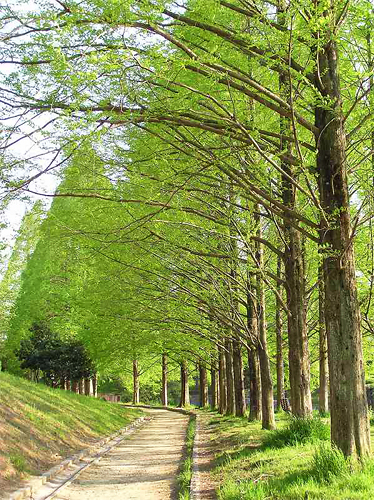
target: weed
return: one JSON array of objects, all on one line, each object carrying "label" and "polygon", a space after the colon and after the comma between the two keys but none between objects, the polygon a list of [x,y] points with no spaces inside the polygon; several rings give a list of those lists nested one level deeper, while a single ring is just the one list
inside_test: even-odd
[{"label": "weed", "polygon": [[268,489],[266,484],[258,483],[251,481],[238,481],[228,480],[224,485],[218,492],[218,500],[236,500],[240,499],[251,500],[265,500],[268,496]]},{"label": "weed", "polygon": [[323,422],[321,418],[317,417],[305,418],[292,417],[289,423],[285,428],[274,431],[271,433],[264,439],[263,444],[264,448],[278,448],[286,446],[292,446],[300,444],[314,443],[320,440],[328,440],[330,436],[330,430],[328,425]]},{"label": "weed", "polygon": [[12,453],[9,455],[9,459],[11,463],[16,470],[21,473],[25,473],[29,472],[29,470],[27,466],[27,462],[25,458],[25,457],[18,453]]},{"label": "weed", "polygon": [[181,500],[189,500],[190,496],[190,486],[192,475],[192,457],[193,447],[196,429],[196,417],[191,417],[187,429],[186,438],[186,442],[187,456],[183,463],[181,472],[178,477],[180,488],[178,499]]},{"label": "weed", "polygon": [[346,459],[340,450],[326,443],[321,443],[313,456],[312,467],[312,474],[319,482],[331,482],[336,476],[340,476],[344,474],[348,474],[350,471],[350,461]]}]

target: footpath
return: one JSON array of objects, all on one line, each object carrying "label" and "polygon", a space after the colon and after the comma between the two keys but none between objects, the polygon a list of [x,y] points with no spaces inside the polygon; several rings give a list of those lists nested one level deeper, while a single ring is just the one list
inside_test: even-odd
[{"label": "footpath", "polygon": [[[149,417],[134,431],[119,438],[117,442],[100,455],[99,459],[93,460],[93,456],[82,457],[79,461],[80,472],[76,473],[77,464],[72,464],[35,491],[30,495],[21,496],[15,495],[10,498],[40,500],[121,500],[178,500],[178,475],[185,456],[185,437],[190,416],[179,412],[148,408],[144,410]],[[197,416],[197,431],[193,455],[193,480],[191,486],[191,500],[216,500],[214,485],[209,474],[213,459],[213,451],[208,423],[209,416]]]}]

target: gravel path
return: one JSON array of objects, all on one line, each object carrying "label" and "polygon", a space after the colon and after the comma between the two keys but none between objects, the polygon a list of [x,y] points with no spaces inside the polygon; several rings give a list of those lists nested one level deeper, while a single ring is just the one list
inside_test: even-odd
[{"label": "gravel path", "polygon": [[189,417],[179,413],[161,410],[150,410],[145,410],[154,418],[102,458],[99,462],[86,470],[71,484],[62,490],[55,498],[61,500],[177,500],[177,478],[183,455],[186,432]]}]

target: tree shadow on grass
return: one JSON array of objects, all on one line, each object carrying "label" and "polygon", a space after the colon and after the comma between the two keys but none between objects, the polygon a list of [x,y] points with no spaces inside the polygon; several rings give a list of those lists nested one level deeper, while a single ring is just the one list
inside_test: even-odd
[{"label": "tree shadow on grass", "polygon": [[225,451],[215,459],[214,464],[215,467],[219,467],[228,463],[228,462],[246,459],[252,455],[260,449],[259,444],[250,444],[238,450],[234,451]]}]

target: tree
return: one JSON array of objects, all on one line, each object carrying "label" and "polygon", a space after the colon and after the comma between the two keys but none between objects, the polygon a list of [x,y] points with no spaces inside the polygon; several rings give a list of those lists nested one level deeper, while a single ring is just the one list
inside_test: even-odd
[{"label": "tree", "polygon": [[95,370],[93,364],[84,347],[78,340],[62,340],[60,336],[50,330],[46,324],[40,323],[34,323],[30,329],[31,335],[27,338],[22,339],[16,354],[21,363],[21,368],[33,370],[36,380],[38,380],[41,372],[51,385],[56,386],[62,380],[79,380],[85,378],[89,378],[93,375]]}]

